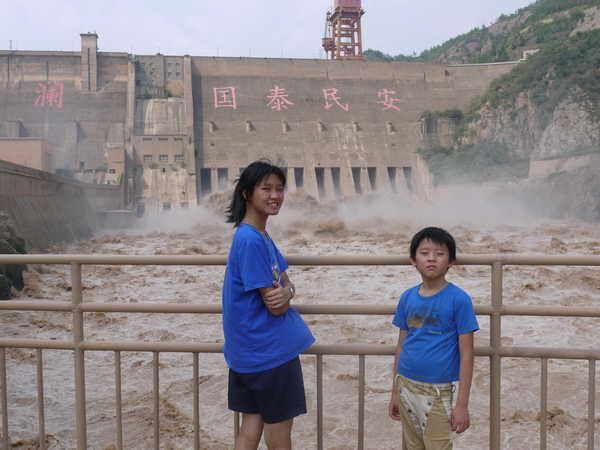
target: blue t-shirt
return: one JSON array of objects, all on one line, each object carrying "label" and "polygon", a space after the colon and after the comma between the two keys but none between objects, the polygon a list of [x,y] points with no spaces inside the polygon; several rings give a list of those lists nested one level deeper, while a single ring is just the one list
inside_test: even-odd
[{"label": "blue t-shirt", "polygon": [[281,317],[271,314],[264,303],[259,288],[273,287],[273,281],[281,282],[281,274],[289,267],[270,237],[265,238],[259,231],[247,224],[242,223],[237,229],[233,238],[226,269],[222,295],[223,315],[223,325],[225,340],[223,350],[226,361],[230,368],[240,373],[251,373],[267,370],[281,365],[296,357],[315,342],[313,335],[297,311],[291,307]]},{"label": "blue t-shirt", "polygon": [[401,297],[392,323],[401,329],[408,331],[398,363],[397,372],[406,377],[418,381],[432,383],[446,383],[459,380],[460,358],[458,341],[461,334],[478,330],[479,328],[470,297],[461,289],[450,283],[437,294],[427,297],[419,295],[420,284],[405,291]]}]

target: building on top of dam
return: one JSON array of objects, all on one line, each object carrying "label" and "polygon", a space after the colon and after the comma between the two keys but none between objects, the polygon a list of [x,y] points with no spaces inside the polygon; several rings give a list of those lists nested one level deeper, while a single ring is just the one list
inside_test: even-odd
[{"label": "building on top of dam", "polygon": [[[512,64],[452,66],[436,63],[381,62],[350,60],[240,58],[146,55],[98,51],[98,34],[81,33],[81,52],[0,51],[0,158],[91,183],[122,185],[124,208],[141,212],[184,208],[196,204],[201,197],[229,189],[242,168],[259,157],[270,157],[287,169],[289,191],[300,189],[320,200],[332,199],[378,192],[426,200],[431,177],[415,152],[422,144],[424,134],[433,133],[444,139],[452,131],[452,124],[419,124],[419,117],[424,110],[440,110],[463,106],[470,99],[485,92],[492,80],[513,68]],[[40,154],[37,162],[21,157],[29,152]]]}]

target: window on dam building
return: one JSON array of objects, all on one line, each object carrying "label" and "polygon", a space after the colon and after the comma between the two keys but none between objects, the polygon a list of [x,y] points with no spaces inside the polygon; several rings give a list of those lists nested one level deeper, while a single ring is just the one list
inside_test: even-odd
[{"label": "window on dam building", "polygon": [[374,193],[377,189],[376,178],[376,170],[378,170],[374,167],[370,167],[366,169],[368,174],[371,189]]},{"label": "window on dam building", "polygon": [[211,168],[201,168],[200,171],[200,188],[201,196],[204,197],[212,194],[211,173]]},{"label": "window on dam building", "polygon": [[362,192],[360,179],[361,177],[361,168],[359,167],[352,167],[351,169],[353,181],[354,181],[355,193],[360,195]]},{"label": "window on dam building", "polygon": [[148,163],[153,161],[153,156],[151,155],[143,155],[143,161],[144,163]]},{"label": "window on dam building", "polygon": [[[406,195],[411,193],[411,167],[364,167],[352,167],[349,173],[345,172],[342,167],[319,167],[309,168],[307,180],[305,183],[305,167],[292,167],[284,168],[288,175],[287,192],[294,192],[299,189],[307,189],[307,193],[319,201],[343,198],[347,195],[365,195],[371,193],[380,192]],[[217,192],[223,192],[232,189],[229,168],[200,168],[197,179],[200,197],[205,197]],[[175,155],[175,162],[182,162],[185,155]],[[244,171],[245,167],[239,167],[239,174]],[[238,173],[231,175],[235,177]]]},{"label": "window on dam building", "polygon": [[342,191],[340,185],[340,175],[341,169],[338,167],[332,167],[331,169],[332,177],[336,198],[341,198],[342,196]]},{"label": "window on dam building", "polygon": [[396,167],[388,167],[388,174],[390,181],[391,185],[392,193],[396,194],[398,191],[396,179],[396,175],[397,169]]},{"label": "window on dam building", "polygon": [[[327,190],[326,185],[328,184],[325,178],[329,175],[324,168],[315,168],[315,173],[317,182],[317,186],[320,200],[324,200],[327,196]],[[342,192],[340,184],[340,178],[341,168],[337,167],[330,167],[331,177],[331,181],[333,185],[334,193],[336,198],[342,197]]]},{"label": "window on dam building", "polygon": [[220,191],[224,191],[228,189],[229,187],[228,173],[228,169],[226,168],[218,168],[217,170],[218,182],[218,190]]},{"label": "window on dam building", "polygon": [[168,155],[159,155],[159,162],[168,162]]},{"label": "window on dam building", "polygon": [[294,176],[296,187],[297,188],[301,188],[303,187],[304,175],[304,168],[300,167],[298,168],[294,168]]},{"label": "window on dam building", "polygon": [[315,167],[315,173],[316,177],[319,196],[319,199],[322,200],[327,197],[326,196],[325,184],[324,175],[325,169],[321,167],[317,167],[316,169]]}]

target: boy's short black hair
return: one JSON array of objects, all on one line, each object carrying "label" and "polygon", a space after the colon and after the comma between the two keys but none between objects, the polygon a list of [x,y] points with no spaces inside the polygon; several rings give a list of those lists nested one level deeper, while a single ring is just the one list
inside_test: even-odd
[{"label": "boy's short black hair", "polygon": [[[227,223],[233,223],[234,227],[238,227],[242,221],[246,213],[247,200],[251,198],[254,190],[262,180],[273,174],[277,175],[281,180],[284,188],[286,184],[286,177],[283,170],[268,159],[264,158],[256,161],[247,166],[239,177],[235,182],[236,186],[229,206],[226,212]],[[243,196],[246,191],[246,197]]]},{"label": "boy's short black hair", "polygon": [[454,239],[446,230],[436,227],[427,227],[415,234],[415,235],[412,239],[410,246],[410,256],[412,260],[416,260],[416,253],[418,247],[423,240],[429,240],[439,245],[444,245],[448,248],[449,254],[449,262],[456,262],[456,244]]}]

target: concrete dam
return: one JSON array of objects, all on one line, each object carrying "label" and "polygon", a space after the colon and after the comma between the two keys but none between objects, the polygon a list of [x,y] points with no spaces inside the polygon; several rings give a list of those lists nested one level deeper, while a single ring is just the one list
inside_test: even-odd
[{"label": "concrete dam", "polygon": [[[429,171],[415,152],[422,144],[424,134],[435,133],[443,140],[453,129],[443,122],[431,129],[418,121],[423,111],[462,107],[473,97],[485,93],[491,81],[512,69],[516,63],[454,66],[431,63],[209,57],[146,55],[98,51],[98,36],[94,33],[81,34],[82,49],[76,52],[0,51],[0,159],[69,180],[81,183],[91,211],[99,212],[108,205],[137,213],[194,207],[201,197],[228,190],[243,168],[259,157],[269,157],[287,169],[289,191],[300,189],[319,200],[342,198],[374,192],[394,194],[427,201],[431,185]],[[35,190],[0,190],[0,208],[11,214],[18,230],[23,230],[23,213],[16,212],[15,197],[34,196]],[[94,200],[93,186],[113,185],[111,202]],[[41,177],[47,188],[48,176],[22,176],[20,182],[32,185]],[[46,190],[60,196],[61,189]],[[20,198],[21,205],[35,203]],[[8,173],[0,166],[3,180]],[[106,189],[99,195],[106,200]]]}]

